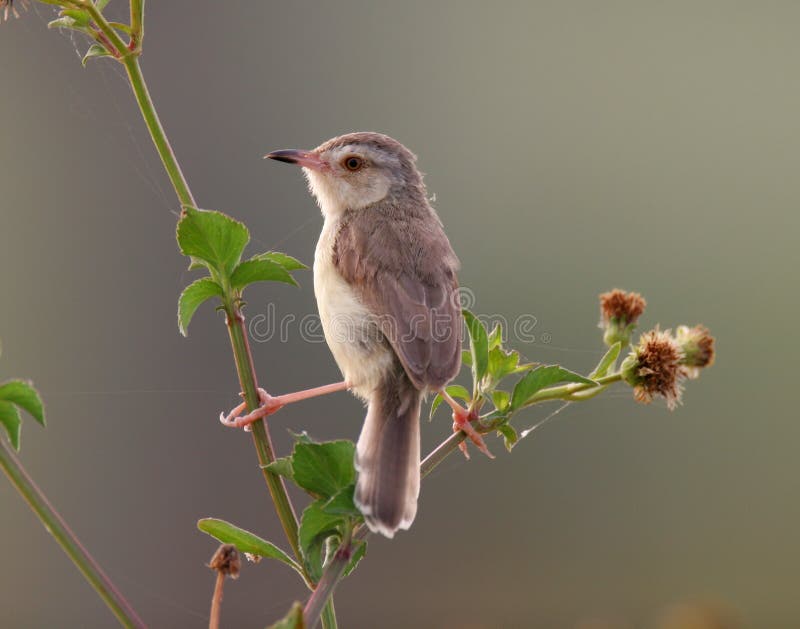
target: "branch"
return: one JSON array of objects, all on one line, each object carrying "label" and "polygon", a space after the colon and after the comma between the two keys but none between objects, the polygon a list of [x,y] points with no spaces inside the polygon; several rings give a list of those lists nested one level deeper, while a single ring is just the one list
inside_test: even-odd
[{"label": "branch", "polygon": [[0,465],[12,483],[55,539],[123,626],[138,629],[146,626],[131,606],[78,539],[25,470],[21,463],[0,438]]}]

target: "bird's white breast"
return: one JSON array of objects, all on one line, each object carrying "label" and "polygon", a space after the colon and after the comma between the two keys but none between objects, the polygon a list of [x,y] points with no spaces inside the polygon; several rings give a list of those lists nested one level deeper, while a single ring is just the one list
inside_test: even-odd
[{"label": "bird's white breast", "polygon": [[327,216],[317,245],[313,269],[314,275],[314,288],[320,317],[326,341],[345,379],[357,395],[366,399],[378,385],[382,375],[393,365],[393,352],[385,343],[376,341],[380,334],[377,330],[375,318],[361,301],[353,288],[345,280],[333,264],[333,250],[339,219]]}]

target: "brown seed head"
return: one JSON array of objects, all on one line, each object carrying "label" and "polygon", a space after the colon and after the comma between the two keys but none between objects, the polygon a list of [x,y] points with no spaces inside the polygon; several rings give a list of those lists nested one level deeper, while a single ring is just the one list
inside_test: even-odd
[{"label": "brown seed head", "polygon": [[713,365],[715,357],[715,339],[710,335],[710,331],[704,326],[699,324],[693,327],[679,326],[676,331],[676,340],[681,350],[683,357],[681,363],[685,368],[686,375],[691,378],[696,378],[699,374],[699,369]]},{"label": "brown seed head", "polygon": [[671,411],[681,402],[682,388],[682,381],[686,374],[681,364],[683,356],[679,346],[668,330],[663,332],[658,327],[642,335],[638,344],[623,366],[625,380],[634,387],[634,398],[641,403],[649,403],[658,395],[665,399]]},{"label": "brown seed head", "polygon": [[238,550],[233,544],[222,544],[216,551],[209,562],[208,567],[229,577],[234,579],[238,578],[241,562]]},{"label": "brown seed head", "polygon": [[607,325],[610,321],[615,321],[624,326],[636,323],[646,307],[646,301],[639,293],[631,292],[626,292],[619,289],[615,289],[609,292],[599,295],[603,325]]}]

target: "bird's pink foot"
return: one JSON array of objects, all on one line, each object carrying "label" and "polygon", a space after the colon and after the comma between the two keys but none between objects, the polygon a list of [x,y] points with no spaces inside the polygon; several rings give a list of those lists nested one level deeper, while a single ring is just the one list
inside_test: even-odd
[{"label": "bird's pink foot", "polygon": [[284,406],[283,402],[267,393],[264,389],[258,388],[259,396],[262,406],[247,415],[241,416],[238,415],[246,410],[246,403],[242,403],[230,411],[227,415],[223,413],[220,414],[220,422],[227,427],[247,429],[252,423],[261,419],[274,413]]},{"label": "bird's pink foot", "polygon": [[[470,411],[464,408],[449,395],[443,388],[440,392],[443,398],[453,410],[453,418],[454,422],[453,427],[454,432],[463,432],[481,452],[490,458],[495,458],[488,449],[480,433],[473,427],[471,422],[478,418],[474,411]],[[466,458],[470,459],[466,441],[462,441],[459,445],[459,448]]]}]

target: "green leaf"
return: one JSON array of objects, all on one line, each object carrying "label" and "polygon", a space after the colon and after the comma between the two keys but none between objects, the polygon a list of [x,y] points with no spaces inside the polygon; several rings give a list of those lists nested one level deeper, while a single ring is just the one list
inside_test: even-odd
[{"label": "green leaf", "polygon": [[606,376],[609,370],[619,356],[622,346],[621,342],[618,341],[611,346],[607,351],[593,371],[589,375],[590,378],[597,378]]},{"label": "green leaf", "polygon": [[117,22],[109,22],[109,25],[113,28],[121,31],[128,35],[132,35],[132,29],[128,24]]},{"label": "green leaf", "polygon": [[288,429],[290,436],[298,443],[318,443],[312,439],[308,433],[304,430],[298,433]]},{"label": "green leaf", "polygon": [[294,480],[294,475],[291,457],[281,457],[266,465],[264,468],[275,474],[280,475],[291,480]]},{"label": "green leaf", "polygon": [[514,428],[510,424],[506,423],[499,426],[497,430],[504,438],[504,442],[506,449],[510,452],[518,440],[518,436]]},{"label": "green leaf", "polygon": [[35,420],[43,426],[45,425],[45,416],[43,403],[38,393],[33,387],[31,383],[20,380],[13,380],[0,385],[0,400],[4,400],[12,403],[27,411]]},{"label": "green leaf", "polygon": [[502,346],[502,326],[498,321],[494,327],[488,338],[488,346],[490,350]]},{"label": "green leaf", "polygon": [[286,254],[279,252],[267,252],[254,257],[253,259],[265,259],[281,265],[288,271],[309,269],[309,267],[295,258]]},{"label": "green leaf", "polygon": [[81,61],[82,65],[85,67],[88,61],[95,58],[106,57],[111,57],[112,55],[108,52],[104,46],[95,43],[90,46],[86,53],[83,57]]},{"label": "green leaf", "polygon": [[63,17],[68,17],[73,19],[76,25],[83,27],[88,26],[91,19],[90,15],[86,11],[74,9],[63,9],[59,15]]},{"label": "green leaf", "polygon": [[180,333],[184,336],[188,336],[188,327],[190,322],[199,306],[204,302],[209,299],[216,296],[221,297],[223,293],[222,288],[213,280],[209,277],[204,277],[194,282],[185,288],[179,298],[178,315],[178,320]]},{"label": "green leaf", "polygon": [[365,555],[367,548],[367,541],[361,541],[359,542],[354,542],[355,548],[352,552],[350,561],[343,574],[343,577],[347,577],[354,571],[358,564]]},{"label": "green leaf", "polygon": [[523,406],[532,396],[542,389],[563,382],[594,384],[594,381],[557,365],[542,365],[528,372],[516,385],[512,393],[511,408],[516,411]]},{"label": "green leaf", "polygon": [[330,515],[345,516],[350,516],[360,518],[361,514],[354,502],[354,498],[355,484],[351,484],[333,495],[328,501],[323,504],[322,509]]},{"label": "green leaf", "polygon": [[9,402],[4,401],[0,401],[0,425],[5,427],[10,443],[15,450],[19,451],[21,426],[21,420],[19,412],[16,406]]},{"label": "green leaf", "polygon": [[262,557],[278,560],[292,568],[304,577],[302,569],[288,554],[273,544],[248,531],[223,520],[214,518],[204,518],[197,522],[198,529],[213,537],[221,542],[235,545],[241,553],[248,553]]},{"label": "green leaf", "polygon": [[471,368],[472,364],[472,355],[470,351],[468,350],[462,350],[462,364]]},{"label": "green leaf", "polygon": [[340,516],[328,514],[323,509],[324,500],[317,500],[309,505],[303,512],[299,529],[299,542],[305,565],[308,572],[314,581],[318,581],[322,574],[323,552],[325,545],[325,540],[332,535],[338,535],[340,526],[346,521]]},{"label": "green leaf", "polygon": [[241,263],[236,267],[231,276],[231,284],[235,289],[240,290],[252,283],[262,281],[269,281],[282,282],[296,286],[298,285],[292,276],[284,267],[277,263],[264,259],[252,259]]},{"label": "green leaf", "polygon": [[349,440],[339,440],[314,444],[299,443],[295,445],[292,457],[292,465],[295,482],[313,495],[329,498],[355,481],[354,457],[355,453],[355,445]]},{"label": "green leaf", "polygon": [[492,401],[496,409],[501,412],[505,412],[509,406],[510,400],[510,393],[506,391],[500,390],[493,390],[492,393]]},{"label": "green leaf", "polygon": [[284,618],[269,626],[267,629],[305,629],[305,624],[303,616],[303,605],[299,602],[295,602],[289,612]]},{"label": "green leaf", "polygon": [[220,212],[184,207],[184,213],[177,226],[177,240],[182,253],[193,258],[193,265],[195,268],[198,260],[206,266],[227,278],[240,260],[243,251],[249,240],[249,233],[245,225]]},{"label": "green leaf", "polygon": [[519,364],[520,354],[516,351],[507,351],[500,347],[494,347],[489,351],[488,366],[488,373],[493,384],[499,383],[505,377],[511,374],[525,371],[531,367],[531,364]]},{"label": "green leaf", "polygon": [[[450,396],[468,402],[472,401],[472,396],[466,388],[460,385],[450,385],[445,389]],[[433,399],[429,415],[429,419],[432,419],[435,412],[444,400],[441,394],[437,394],[435,398]]]},{"label": "green leaf", "polygon": [[464,309],[462,312],[469,332],[470,340],[470,348],[472,356],[472,367],[474,384],[474,388],[478,390],[478,385],[487,373],[489,357],[488,354],[488,339],[485,327],[470,311]]}]

